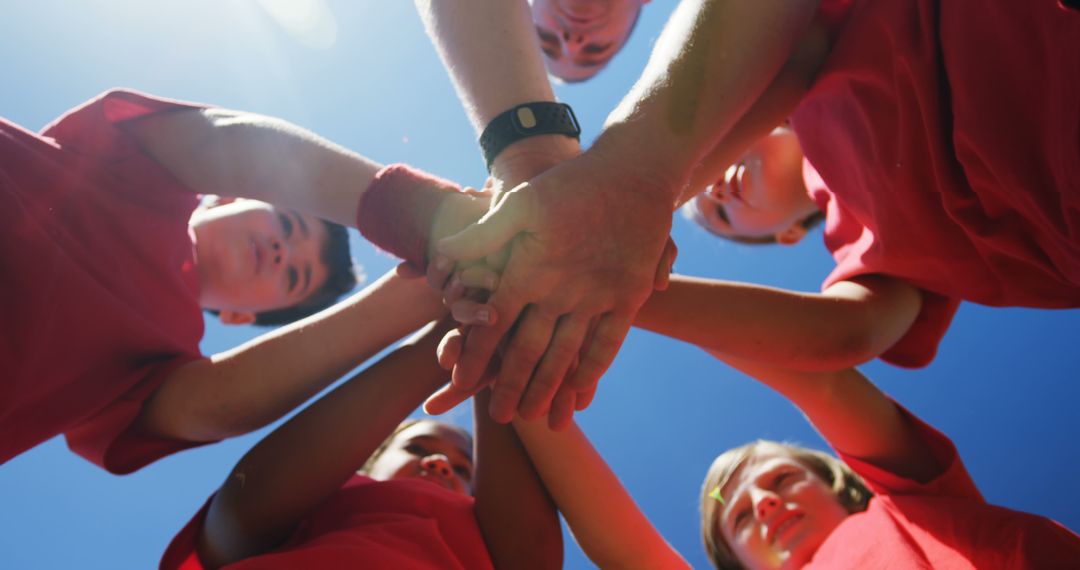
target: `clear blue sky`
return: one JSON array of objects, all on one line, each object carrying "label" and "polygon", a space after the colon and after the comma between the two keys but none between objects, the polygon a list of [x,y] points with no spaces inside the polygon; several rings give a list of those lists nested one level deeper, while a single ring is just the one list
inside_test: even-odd
[{"label": "clear blue sky", "polygon": [[[482,185],[485,173],[472,131],[410,1],[327,0],[329,17],[307,32],[289,32],[253,0],[192,0],[177,2],[36,0],[4,3],[5,32],[0,38],[0,116],[36,130],[60,113],[112,86],[127,86],[157,94],[285,117],[381,162],[406,162],[467,184]],[[1080,470],[1078,397],[1080,393],[1080,313],[963,306],[932,367],[912,373],[873,362],[863,369],[901,402],[953,438],[974,477],[990,502],[1051,517],[1080,531],[1080,501],[1074,477]],[[819,439],[790,404],[692,347],[635,330],[602,384],[596,403],[577,418],[651,519],[695,567],[707,567],[697,530],[697,489],[711,458],[724,449],[762,436],[821,446]],[[112,477],[71,454],[58,438],[0,467],[0,568],[151,568],[166,545],[260,434],[254,435],[174,456],[128,477]],[[813,291],[831,265],[818,235],[794,248],[752,248],[723,243],[677,218],[673,232],[681,253],[675,269],[685,274],[750,281]],[[557,88],[559,97],[573,105],[589,139],[638,74],[673,2],[658,0],[647,6],[631,44],[594,82]],[[211,323],[202,346],[207,355],[230,347],[260,332],[255,329],[226,330]],[[354,255],[373,277],[392,267],[392,261],[354,239]],[[567,568],[591,567],[574,545],[567,541]],[[469,415],[453,412],[459,422]]]}]

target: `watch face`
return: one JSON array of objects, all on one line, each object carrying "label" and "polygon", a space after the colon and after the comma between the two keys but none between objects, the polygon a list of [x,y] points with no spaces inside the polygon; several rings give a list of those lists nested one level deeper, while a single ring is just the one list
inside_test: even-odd
[{"label": "watch face", "polygon": [[580,126],[571,108],[567,104],[552,102],[533,102],[517,106],[499,115],[488,124],[480,138],[480,142],[489,170],[494,159],[501,151],[514,142],[532,136],[546,134],[560,134],[576,139],[580,136]]},{"label": "watch face", "polygon": [[525,129],[533,129],[537,124],[537,119],[531,108],[524,106],[517,108],[516,113],[517,122],[519,126]]}]

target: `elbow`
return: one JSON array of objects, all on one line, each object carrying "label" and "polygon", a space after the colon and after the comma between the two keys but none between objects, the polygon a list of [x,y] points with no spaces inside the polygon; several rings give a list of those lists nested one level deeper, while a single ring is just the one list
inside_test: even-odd
[{"label": "elbow", "polygon": [[879,356],[888,346],[882,346],[876,335],[871,323],[867,322],[857,326],[849,327],[845,330],[837,331],[837,335],[831,338],[827,346],[822,347],[820,352],[814,360],[816,365],[812,371],[836,371],[854,367],[865,363]]},{"label": "elbow", "polygon": [[218,407],[209,408],[202,406],[166,406],[159,402],[151,402],[144,408],[140,422],[151,432],[173,439],[196,442],[213,442],[244,435],[262,427],[271,422],[254,421],[250,418],[238,413],[229,413],[229,410]]},{"label": "elbow", "polygon": [[838,318],[828,329],[831,334],[823,335],[822,342],[817,345],[815,352],[809,360],[813,363],[806,371],[837,371],[858,366],[879,357],[900,341],[911,327],[918,313],[919,303],[917,302],[899,306],[876,306],[862,303],[849,306],[842,318]]}]

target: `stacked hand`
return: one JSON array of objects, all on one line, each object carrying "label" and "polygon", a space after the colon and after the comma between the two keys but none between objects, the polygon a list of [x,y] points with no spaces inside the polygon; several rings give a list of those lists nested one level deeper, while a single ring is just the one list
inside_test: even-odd
[{"label": "stacked hand", "polygon": [[[598,380],[614,358],[639,308],[655,287],[663,287],[675,253],[669,239],[674,191],[660,182],[591,151],[552,168],[494,199],[491,210],[476,224],[440,242],[428,276],[439,284],[444,283],[446,269],[454,262],[475,264],[457,273],[446,290],[455,318],[466,324],[486,324],[451,333],[442,344],[442,362],[454,365],[452,385],[428,402],[429,411],[445,410],[475,392],[485,381],[485,374],[495,374],[490,413],[498,421],[507,422],[519,413],[527,419],[550,413],[552,427],[566,426],[575,409],[583,409],[591,402]],[[505,258],[505,267],[486,306],[461,295],[469,287],[495,283],[494,269],[474,265],[487,259],[497,268]],[[491,366],[500,344],[503,348],[501,366]]]}]

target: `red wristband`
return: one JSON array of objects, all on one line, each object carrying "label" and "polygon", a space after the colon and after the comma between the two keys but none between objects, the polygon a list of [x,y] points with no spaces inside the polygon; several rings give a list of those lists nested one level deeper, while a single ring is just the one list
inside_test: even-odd
[{"label": "red wristband", "polygon": [[404,259],[422,270],[426,270],[430,233],[438,207],[447,194],[461,192],[460,186],[403,164],[393,164],[385,167],[378,172],[362,197],[357,213],[357,227],[365,238],[379,248]]}]

